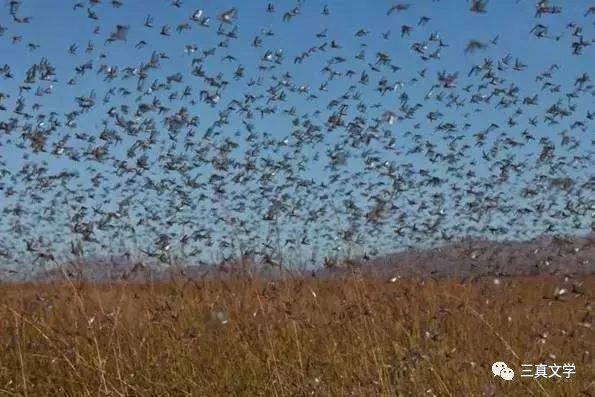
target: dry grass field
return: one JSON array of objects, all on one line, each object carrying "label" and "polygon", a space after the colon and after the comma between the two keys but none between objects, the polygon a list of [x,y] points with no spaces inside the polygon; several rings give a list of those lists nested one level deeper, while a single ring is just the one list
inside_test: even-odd
[{"label": "dry grass field", "polygon": [[[595,396],[593,357],[594,334],[591,327],[592,293],[595,289],[595,277],[565,280],[558,278],[502,278],[498,284],[491,279],[462,284],[454,281],[382,281],[355,277],[349,280],[323,279],[192,281],[185,283],[88,285],[84,283],[0,285],[0,395],[15,396],[184,396],[255,396],[259,395],[314,396]],[[568,363],[576,364],[576,375],[568,379],[537,379],[519,377],[522,363]],[[518,375],[509,383],[490,374],[493,361],[505,361]]]}]

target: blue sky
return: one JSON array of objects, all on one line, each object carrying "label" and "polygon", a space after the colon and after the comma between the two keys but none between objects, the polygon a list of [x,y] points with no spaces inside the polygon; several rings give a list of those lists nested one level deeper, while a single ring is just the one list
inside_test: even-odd
[{"label": "blue sky", "polygon": [[[455,122],[460,128],[468,122],[463,141],[471,145],[465,167],[487,177],[490,172],[480,149],[474,148],[472,135],[496,122],[501,128],[488,138],[486,149],[502,132],[519,139],[522,130],[527,129],[537,138],[548,137],[559,144],[559,132],[566,129],[580,144],[571,155],[592,155],[589,133],[593,131],[593,121],[584,118],[588,111],[593,111],[593,93],[584,93],[568,102],[563,93],[573,91],[575,78],[593,68],[593,47],[586,47],[582,56],[572,55],[572,22],[580,25],[587,41],[593,37],[593,15],[583,16],[591,4],[587,1],[560,2],[562,13],[535,17],[535,1],[488,1],[486,14],[471,13],[467,1],[414,1],[406,11],[385,15],[392,2],[302,1],[300,15],[285,23],[281,15],[296,6],[296,2],[274,2],[276,13],[265,13],[267,2],[183,1],[180,8],[171,6],[169,1],[127,1],[119,8],[113,8],[107,0],[92,8],[100,20],[87,19],[88,2],[82,2],[84,7],[73,10],[73,1],[23,1],[17,15],[33,17],[30,25],[11,22],[7,3],[2,10],[0,23],[6,30],[0,40],[0,64],[9,63],[15,78],[0,80],[0,91],[11,95],[4,102],[7,110],[0,113],[0,121],[10,117],[27,69],[45,57],[56,68],[58,81],[51,83],[51,95],[34,96],[36,86],[49,87],[48,81],[35,84],[31,92],[23,94],[29,109],[33,103],[39,103],[43,113],[56,112],[61,116],[77,108],[75,97],[96,93],[98,105],[78,118],[76,128],[62,128],[51,136],[49,142],[56,142],[67,133],[83,132],[98,136],[107,112],[112,106],[128,105],[133,113],[137,105],[136,79],[106,81],[97,73],[102,63],[122,69],[146,63],[153,51],[167,53],[169,59],[161,59],[159,69],[151,72],[143,91],[155,80],[162,81],[177,72],[183,73],[184,82],[171,84],[175,88],[191,87],[195,105],[188,103],[189,99],[169,101],[166,94],[158,94],[162,104],[174,110],[185,105],[191,114],[200,117],[197,140],[218,117],[223,106],[211,107],[198,99],[199,92],[206,87],[205,83],[189,73],[193,59],[202,51],[218,46],[223,37],[216,34],[219,14],[233,7],[237,7],[237,21],[223,27],[226,32],[237,26],[238,39],[230,39],[228,48],[217,48],[216,53],[204,61],[203,68],[210,77],[220,72],[229,83],[222,95],[221,104],[243,98],[246,92],[263,93],[285,73],[290,73],[293,85],[306,87],[319,98],[308,101],[305,95],[287,92],[288,102],[279,104],[278,114],[261,120],[256,116],[252,121],[260,138],[266,132],[276,140],[292,139],[292,117],[280,111],[294,106],[298,115],[306,115],[323,125],[329,114],[327,103],[348,91],[350,85],[355,85],[368,109],[366,116],[370,120],[386,111],[398,111],[404,93],[412,106],[420,102],[424,107],[411,119],[401,120],[387,127],[404,153],[412,146],[414,133],[435,144],[438,152],[447,152],[446,141],[425,116],[430,111],[443,112],[443,122]],[[435,83],[437,72],[460,73],[456,93],[468,98],[461,88],[469,84],[481,84],[480,77],[467,77],[471,67],[489,57],[495,62],[508,55],[526,65],[523,71],[503,70],[500,76],[506,79],[503,87],[518,86],[520,99],[539,94],[539,105],[532,107],[519,105],[504,109],[489,105],[451,107],[424,97]],[[77,170],[81,177],[75,182],[87,187],[95,171],[104,173],[113,187],[122,181],[110,173],[113,164],[76,163],[64,158],[36,153],[23,160],[23,154],[31,149],[17,149],[18,135],[0,136],[0,158],[9,170],[16,171],[27,161],[46,161],[50,171]],[[307,167],[302,176],[325,182],[330,174],[324,170],[327,151],[341,142],[342,132],[331,132],[320,145],[306,145],[299,155],[304,155]],[[448,179],[445,167],[429,163],[423,155],[388,152],[372,145],[371,150],[378,149],[383,160],[414,165]],[[247,133],[239,115],[231,113],[230,121],[214,139],[219,142],[226,137],[238,140],[240,147],[233,153],[238,156],[249,146],[245,140]],[[543,122],[544,110],[559,100],[577,107],[573,115],[552,127]],[[428,42],[428,54],[438,47],[427,39],[433,33],[447,45],[440,50],[440,59],[424,61],[410,49],[414,42]],[[273,72],[258,71],[259,60],[268,51],[282,51],[284,62]],[[560,93],[549,93],[535,77],[554,64],[559,66],[551,80],[561,85]],[[321,71],[332,56],[342,56],[346,61],[332,66],[338,72],[355,71],[353,78],[338,77],[328,80]],[[156,163],[167,144],[155,145],[149,153],[152,166],[147,174],[159,179],[168,176]],[[297,65],[293,58],[310,48],[334,40],[342,47],[316,53]],[[397,72],[384,67],[379,73],[370,72],[368,63],[375,64],[377,52],[389,54]],[[104,43],[117,24],[130,26],[127,41]],[[536,143],[511,151],[519,161],[526,157],[532,162],[540,149]],[[211,17],[210,27],[200,27],[188,18],[198,7]],[[347,221],[337,215],[322,219],[318,231],[336,229]],[[383,77],[400,88],[381,97],[375,90],[377,81]],[[104,208],[111,208],[128,193],[121,188],[112,188]],[[529,32],[538,23],[549,26],[549,35],[560,39],[539,39]],[[110,149],[115,158],[123,157],[135,138],[125,137],[124,142]],[[132,92],[129,96],[112,95],[106,105],[101,102],[108,87],[125,88]],[[489,44],[487,49],[467,54],[463,51],[471,38]],[[583,232],[589,227],[585,219],[578,227],[559,219],[560,230]],[[362,170],[362,163],[354,158],[349,161],[345,171],[349,176]],[[447,225],[464,224],[466,214],[449,213]],[[94,69],[79,77],[73,69],[90,60]],[[265,150],[264,155],[277,160],[292,149],[282,147],[277,153]],[[56,222],[43,222],[33,234],[56,229]],[[168,207],[165,198],[138,191],[147,198]],[[513,237],[529,237],[540,232],[527,227]],[[264,80],[263,87],[249,87],[248,81],[260,75]],[[370,74],[369,86],[357,84],[362,70]],[[507,121],[518,107],[524,114],[514,116],[518,124],[507,128]],[[586,132],[568,127],[576,119],[586,123]],[[233,74],[240,63],[245,68],[244,77],[234,81]],[[175,26],[187,21],[192,28],[179,34]],[[401,27],[406,24],[414,28],[409,36],[401,37]],[[220,209],[238,204],[229,199],[213,206]],[[154,28],[148,29],[142,25],[149,14],[153,17]],[[171,37],[159,35],[162,25],[170,25]],[[519,185],[511,182],[501,187],[512,194]],[[257,34],[263,40],[260,49],[250,45]],[[198,53],[185,54],[184,46],[197,45]],[[15,196],[1,201],[6,209],[15,204]],[[585,181],[590,172],[583,169],[575,177]],[[77,55],[68,55],[68,48],[74,44],[78,47]],[[527,120],[537,115],[538,126],[529,126]],[[365,208],[368,204],[364,197],[357,196],[355,200]],[[27,202],[26,207],[36,213],[42,208]],[[4,220],[5,233],[9,234],[12,220]],[[367,57],[364,61],[354,58],[362,49]],[[431,18],[425,25],[419,27],[418,22],[424,16]],[[360,28],[368,32],[363,38],[354,36]],[[88,54],[84,51],[90,41],[96,49]],[[143,49],[134,48],[141,39],[148,43]],[[40,48],[30,52],[28,43],[40,44]],[[221,59],[229,53],[237,59],[229,62]],[[206,168],[195,172],[206,177],[211,171]],[[22,36],[22,42],[12,44],[12,36]],[[171,234],[183,234],[179,227],[172,227]],[[325,3],[330,11],[328,17],[321,13]],[[153,94],[141,98],[142,102],[151,101]],[[342,201],[341,192],[332,197],[338,202]],[[407,195],[397,205],[406,207]],[[490,219],[496,225],[508,219]],[[160,118],[156,117],[157,126],[164,131]],[[530,180],[533,175],[523,175],[519,180]],[[562,204],[565,197],[552,197],[552,203],[560,199]],[[319,162],[313,159],[315,153],[321,154]],[[76,85],[65,84],[76,77]],[[352,104],[349,115],[357,115]],[[92,172],[87,169],[89,165],[99,168]],[[564,149],[558,148],[557,155],[564,155]],[[370,107],[376,103],[381,105],[378,110]],[[324,82],[327,91],[318,90]],[[174,150],[183,153],[182,144]],[[325,30],[326,37],[315,37]],[[202,214],[209,214],[210,209],[205,207]],[[389,39],[381,36],[390,30]],[[413,199],[421,193],[410,193]],[[92,33],[97,25],[100,33]]]}]

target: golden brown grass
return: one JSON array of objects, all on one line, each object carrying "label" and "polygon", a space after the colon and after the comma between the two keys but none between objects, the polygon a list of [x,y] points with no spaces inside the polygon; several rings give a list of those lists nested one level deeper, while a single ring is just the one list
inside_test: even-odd
[{"label": "golden brown grass", "polygon": [[[286,395],[359,396],[387,395],[488,396],[502,395],[537,396],[573,396],[594,395],[592,346],[594,342],[589,313],[595,278],[584,278],[584,284],[562,296],[554,300],[556,287],[564,286],[559,278],[502,279],[498,286],[490,280],[464,284],[447,281],[385,281],[355,278],[350,280],[293,279],[273,282],[240,280],[137,285],[40,284],[0,286],[0,395],[38,396],[135,395],[168,396]],[[578,374],[567,380],[519,378],[521,363],[574,363]],[[517,371],[517,377],[509,383],[490,375],[493,361],[504,361]]]}]

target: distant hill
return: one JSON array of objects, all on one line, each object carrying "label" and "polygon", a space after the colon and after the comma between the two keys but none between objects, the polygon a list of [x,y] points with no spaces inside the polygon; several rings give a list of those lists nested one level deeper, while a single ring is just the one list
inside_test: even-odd
[{"label": "distant hill", "polygon": [[[312,272],[312,276],[323,277],[339,277],[355,273],[367,276],[389,278],[395,277],[470,278],[489,276],[514,276],[564,273],[579,274],[595,274],[595,232],[583,237],[542,237],[526,242],[502,242],[468,239],[437,248],[420,250],[411,250],[394,253],[367,260],[351,260],[322,266]],[[72,263],[65,266],[38,273],[32,277],[32,281],[47,282],[64,280],[66,273],[71,279],[95,282],[126,281],[131,282],[179,280],[224,277],[232,275],[256,275],[266,277],[278,277],[283,271],[271,265],[256,265],[254,260],[246,259],[242,264],[238,261],[227,262],[212,266],[204,264],[157,269],[132,260],[127,255],[104,259],[89,259],[76,264]]]},{"label": "distant hill", "polygon": [[340,274],[355,271],[368,276],[389,277],[433,277],[442,278],[447,277],[466,278],[497,275],[510,276],[566,273],[579,274],[595,274],[595,232],[583,237],[565,238],[546,236],[527,242],[502,242],[468,239],[434,249],[412,250],[386,255],[366,261],[355,261],[348,265],[328,268],[320,271],[320,275]]}]

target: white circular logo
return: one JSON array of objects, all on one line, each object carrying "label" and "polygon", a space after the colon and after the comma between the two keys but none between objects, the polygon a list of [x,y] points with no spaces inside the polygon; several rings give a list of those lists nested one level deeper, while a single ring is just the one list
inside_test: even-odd
[{"label": "white circular logo", "polygon": [[510,368],[508,367],[506,363],[502,362],[496,362],[492,364],[492,371],[494,375],[494,376],[498,376],[507,381],[512,380],[514,377],[514,371]]}]

